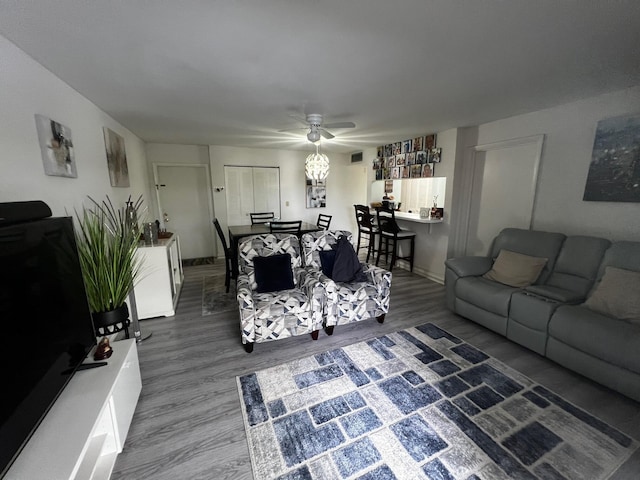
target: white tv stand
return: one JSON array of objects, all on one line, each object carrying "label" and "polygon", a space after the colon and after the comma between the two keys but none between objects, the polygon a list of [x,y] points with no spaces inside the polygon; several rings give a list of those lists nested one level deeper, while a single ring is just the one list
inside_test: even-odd
[{"label": "white tv stand", "polygon": [[[122,450],[141,390],[141,380],[136,343],[133,338],[112,343],[113,353],[106,366],[76,372],[51,408],[18,457],[6,474],[6,480],[43,479],[96,480],[109,478],[118,455]],[[90,363],[92,352],[85,363]]]}]

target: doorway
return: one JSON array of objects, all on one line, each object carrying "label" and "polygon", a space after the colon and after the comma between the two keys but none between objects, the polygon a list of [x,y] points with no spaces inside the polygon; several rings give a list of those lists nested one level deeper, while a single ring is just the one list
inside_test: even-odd
[{"label": "doorway", "polygon": [[205,164],[162,164],[154,163],[153,168],[160,219],[162,228],[175,233],[179,236],[183,262],[192,263],[205,263],[213,260],[216,254],[216,245],[212,222],[213,218],[213,207],[211,182],[209,170],[209,166]]},{"label": "doorway", "polygon": [[486,255],[490,249],[493,240],[504,227],[530,229],[532,225],[539,166],[544,137],[540,135],[473,147],[471,161],[466,167],[466,175],[470,177],[470,192],[467,206],[464,213],[466,226],[461,237],[464,244],[463,255]]}]

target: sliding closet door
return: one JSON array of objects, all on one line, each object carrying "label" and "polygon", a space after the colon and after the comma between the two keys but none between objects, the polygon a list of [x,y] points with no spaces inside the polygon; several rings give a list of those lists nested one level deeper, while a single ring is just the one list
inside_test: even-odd
[{"label": "sliding closet door", "polygon": [[254,212],[273,211],[277,218],[280,214],[279,167],[247,167],[225,166],[225,186],[227,205],[227,225],[247,225],[251,223],[249,213]]},{"label": "sliding closet door", "polygon": [[269,212],[273,211],[275,217],[280,217],[280,202],[279,179],[279,168],[257,167],[253,167],[253,185],[254,211],[264,211]]},{"label": "sliding closet door", "polygon": [[249,212],[253,211],[254,200],[253,193],[253,172],[252,167],[231,167],[225,166],[225,186],[227,206],[227,221],[228,225],[242,225],[251,224]]}]

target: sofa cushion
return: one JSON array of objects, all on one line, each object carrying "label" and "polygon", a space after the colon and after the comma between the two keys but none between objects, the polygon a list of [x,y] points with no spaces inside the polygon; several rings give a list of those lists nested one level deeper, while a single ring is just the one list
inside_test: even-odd
[{"label": "sofa cushion", "polygon": [[546,282],[546,285],[569,291],[575,292],[585,299],[598,274],[598,268],[602,261],[605,252],[612,243],[608,240],[597,237],[575,235],[567,237],[563,244],[550,277]]},{"label": "sofa cushion", "polygon": [[498,282],[513,287],[524,287],[533,284],[538,278],[548,259],[526,255],[504,249],[502,249],[499,253],[490,271],[483,275],[484,278]]},{"label": "sofa cushion", "polygon": [[620,320],[600,314],[581,305],[579,306],[560,306],[552,316],[549,325],[549,336],[587,354],[626,369],[640,373],[640,357],[637,353],[640,349],[640,325]]},{"label": "sofa cushion", "polygon": [[330,278],[332,278],[336,254],[336,251],[332,249],[333,250],[323,250],[319,252],[318,251],[321,265],[321,269],[324,275]]},{"label": "sofa cushion", "polygon": [[529,293],[534,294],[538,296],[547,298],[558,302],[570,304],[576,304],[584,301],[584,295],[581,294],[574,291],[547,285],[533,285],[525,287],[524,290]]},{"label": "sofa cushion", "polygon": [[458,298],[489,312],[499,315],[506,318],[508,314],[510,299],[513,292],[519,290],[481,277],[465,277],[460,279],[456,282],[455,289],[455,293]]},{"label": "sofa cushion", "polygon": [[332,274],[330,278],[337,282],[366,281],[366,276],[363,275],[363,269],[353,246],[346,236],[343,236],[338,239]]},{"label": "sofa cushion", "polygon": [[598,279],[603,277],[606,266],[611,266],[628,270],[636,271],[640,271],[640,242],[624,241],[619,241],[613,243],[605,253],[604,258],[600,266],[598,274]]},{"label": "sofa cushion", "polygon": [[640,272],[636,272],[622,269],[610,266],[606,266],[604,275],[601,280],[596,286],[584,304],[589,309],[618,319],[632,321],[640,323]]},{"label": "sofa cushion", "polygon": [[288,253],[275,255],[254,257],[253,260],[255,275],[255,279],[257,286],[256,291],[260,293],[272,292],[294,288],[293,275],[291,260],[291,255]]},{"label": "sofa cushion", "polygon": [[566,236],[560,233],[512,228],[505,228],[498,235],[492,244],[490,256],[495,259],[503,248],[504,249],[522,254],[549,259],[536,283],[544,284],[554,267],[556,259],[559,253]]}]

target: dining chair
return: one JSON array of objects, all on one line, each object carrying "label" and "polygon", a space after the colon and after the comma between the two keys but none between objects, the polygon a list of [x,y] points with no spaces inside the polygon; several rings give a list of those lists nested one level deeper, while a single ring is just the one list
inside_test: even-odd
[{"label": "dining chair", "polygon": [[273,220],[274,218],[274,212],[252,212],[251,214],[250,212],[251,221],[252,225],[257,224],[262,224],[267,223]]},{"label": "dining chair", "polygon": [[[374,258],[377,251],[376,246],[376,237],[379,233],[379,229],[374,223],[374,217],[367,206],[354,204],[355,213],[358,229],[356,252],[359,252],[361,248],[367,248],[366,262],[369,262],[369,257]],[[367,241],[366,245],[361,246],[363,236]]]},{"label": "dining chair", "polygon": [[[380,234],[376,262],[378,266],[381,255],[385,255],[385,261],[389,266],[391,272],[397,259],[408,260],[411,273],[413,270],[415,241],[416,233],[409,230],[401,229],[398,225],[395,219],[395,211],[387,207],[384,206],[380,207],[376,207],[377,222]],[[399,256],[399,241],[410,240],[410,249],[408,255]],[[387,259],[391,253],[391,260]],[[383,243],[384,245],[384,253],[383,250]]]},{"label": "dining chair", "polygon": [[270,229],[271,233],[291,233],[300,236],[301,230],[302,220],[296,221],[270,221]]},{"label": "dining chair", "polygon": [[223,246],[225,257],[225,284],[227,294],[230,288],[230,280],[235,277],[233,265],[233,258],[231,250],[227,243],[221,227],[217,218],[214,218],[213,223]]},{"label": "dining chair", "polygon": [[319,227],[324,230],[328,230],[331,222],[332,216],[330,215],[323,214],[319,214],[318,217],[316,224]]}]

